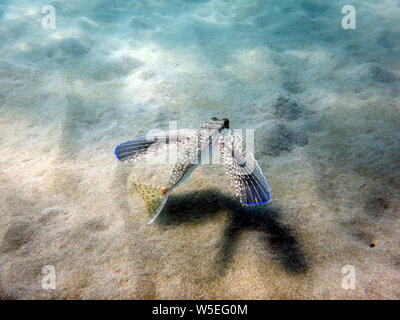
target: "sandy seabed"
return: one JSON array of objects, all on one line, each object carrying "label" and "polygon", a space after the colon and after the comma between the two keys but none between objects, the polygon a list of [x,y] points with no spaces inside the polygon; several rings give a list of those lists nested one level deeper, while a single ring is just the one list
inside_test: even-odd
[{"label": "sandy seabed", "polygon": [[[357,24],[356,30],[343,30],[341,9],[348,1],[285,0],[277,1],[234,0],[66,1],[1,0],[0,9],[0,298],[6,299],[400,299],[400,191],[400,2],[393,0],[356,2]],[[269,182],[272,198],[268,205],[252,210],[241,207],[221,166],[201,165],[170,198],[159,219],[148,227],[144,204],[132,187],[132,180],[161,185],[168,175],[167,166],[142,163],[121,165],[114,156],[114,146],[156,128],[167,129],[170,121],[177,121],[179,128],[196,128],[213,116],[230,118],[231,128],[255,129],[255,154]],[[55,6],[58,23],[55,30],[44,30],[41,25],[42,9],[46,5]],[[42,268],[53,265],[56,275],[56,290],[44,290]],[[349,265],[355,268],[355,289],[344,290],[342,268]]]}]

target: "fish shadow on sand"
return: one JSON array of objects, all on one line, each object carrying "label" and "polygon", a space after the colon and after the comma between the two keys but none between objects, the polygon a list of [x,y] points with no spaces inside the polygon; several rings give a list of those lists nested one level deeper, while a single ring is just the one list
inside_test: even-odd
[{"label": "fish shadow on sand", "polygon": [[274,257],[280,260],[283,267],[289,274],[296,275],[304,274],[308,271],[309,267],[303,254],[291,230],[279,222],[282,211],[279,207],[270,204],[258,207],[243,207],[235,198],[227,196],[216,190],[212,189],[208,189],[198,192],[194,192],[175,195],[171,195],[163,211],[156,222],[161,225],[188,224],[195,224],[204,222],[221,212],[226,210],[230,213],[228,222],[225,228],[220,241],[220,248],[216,256],[217,272],[221,277],[229,267],[232,261],[238,245],[239,238],[241,233],[248,230],[254,230],[260,232],[262,241],[267,252],[271,256],[271,250]]}]

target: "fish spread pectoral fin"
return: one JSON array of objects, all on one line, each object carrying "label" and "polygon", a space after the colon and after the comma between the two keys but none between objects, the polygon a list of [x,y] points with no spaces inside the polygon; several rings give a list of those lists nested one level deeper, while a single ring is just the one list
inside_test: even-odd
[{"label": "fish spread pectoral fin", "polygon": [[189,135],[190,131],[184,130],[174,130],[176,131],[162,132],[158,135],[152,135],[137,137],[132,140],[119,144],[115,149],[114,153],[118,160],[123,161],[134,161],[142,159],[149,156],[153,156],[166,149],[168,145],[176,144],[184,140],[187,135]]},{"label": "fish spread pectoral fin", "polygon": [[133,185],[138,192],[145,203],[150,220],[147,224],[151,224],[158,216],[161,212],[167,200],[169,195],[165,187],[153,186],[143,184],[139,184],[133,183]]},{"label": "fish spread pectoral fin", "polygon": [[115,148],[115,154],[118,160],[123,161],[132,160],[136,160],[138,159],[148,152],[149,147],[158,141],[154,137],[150,138],[145,136],[141,137],[138,137],[132,140],[122,143]]},{"label": "fish spread pectoral fin", "polygon": [[267,203],[271,198],[268,185],[266,179],[263,174],[261,169],[251,153],[249,152],[244,153],[236,146],[240,146],[242,141],[240,136],[230,133],[224,137],[221,137],[219,144],[222,162],[226,168],[226,172],[231,179],[231,183],[235,189],[236,195],[240,198],[240,202],[245,206],[258,205]]}]

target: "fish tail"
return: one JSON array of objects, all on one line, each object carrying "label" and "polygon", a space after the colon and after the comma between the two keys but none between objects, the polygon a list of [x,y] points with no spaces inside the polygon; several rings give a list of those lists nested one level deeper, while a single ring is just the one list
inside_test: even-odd
[{"label": "fish tail", "polygon": [[147,210],[150,217],[150,220],[148,224],[150,224],[157,218],[164,206],[167,200],[169,195],[165,187],[154,186],[142,184],[133,183],[133,185],[140,195],[144,201],[146,205]]}]

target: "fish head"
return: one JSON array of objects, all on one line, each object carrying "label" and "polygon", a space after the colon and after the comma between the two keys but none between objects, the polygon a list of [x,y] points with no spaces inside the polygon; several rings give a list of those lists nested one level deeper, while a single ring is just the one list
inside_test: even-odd
[{"label": "fish head", "polygon": [[213,129],[218,129],[219,132],[223,130],[224,129],[229,129],[229,120],[228,118],[224,118],[220,119],[215,117],[212,117],[206,124],[208,128]]}]

